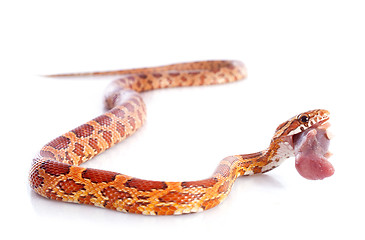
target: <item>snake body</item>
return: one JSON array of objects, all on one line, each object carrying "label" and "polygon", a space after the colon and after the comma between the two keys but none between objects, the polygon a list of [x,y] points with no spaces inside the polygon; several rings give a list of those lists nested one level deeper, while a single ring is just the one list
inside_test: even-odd
[{"label": "snake body", "polygon": [[264,173],[277,167],[284,159],[293,156],[293,147],[291,141],[291,136],[306,129],[312,125],[328,119],[328,112],[324,110],[313,110],[294,117],[285,122],[278,127],[267,149],[253,154],[235,155],[224,158],[219,164],[212,176],[202,180],[178,182],[154,181],[141,179],[110,171],[82,167],[78,166],[128,137],[140,128],[145,121],[146,113],[145,105],[139,92],[162,88],[188,86],[211,85],[236,81],[246,77],[246,70],[243,64],[237,61],[202,61],[169,65],[160,67],[144,68],[118,71],[55,75],[53,76],[113,75],[122,75],[119,79],[112,82],[107,91],[105,100],[108,111],[88,122],[56,138],[43,146],[32,162],[29,178],[31,188],[40,195],[50,199],[86,204],[131,213],[151,215],[167,215],[199,212],[216,206],[224,200],[229,193],[236,178],[240,176]]}]

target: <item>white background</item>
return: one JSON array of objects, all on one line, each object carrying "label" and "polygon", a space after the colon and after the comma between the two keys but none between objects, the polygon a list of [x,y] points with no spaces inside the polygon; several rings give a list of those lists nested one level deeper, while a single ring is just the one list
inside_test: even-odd
[{"label": "white background", "polygon": [[[98,238],[169,239],[191,238],[198,239],[224,238],[229,239],[328,239],[332,238],[363,239],[364,205],[364,96],[365,64],[364,5],[358,1],[153,1],[63,1],[59,3],[48,1],[9,1],[0,4],[1,48],[0,56],[1,100],[1,201],[2,235],[15,237],[25,234],[30,239],[94,239]],[[279,168],[265,175],[237,179],[228,198],[219,206],[203,213],[179,216],[155,217],[127,214],[105,209],[47,200],[31,191],[27,178],[32,158],[43,145],[63,133],[101,114],[103,90],[112,79],[51,79],[40,76],[44,74],[131,68],[207,59],[239,59],[247,65],[249,76],[245,81],[217,86],[160,90],[143,94],[148,109],[148,122],[134,136],[86,164],[86,166],[111,170],[146,179],[176,181],[201,179],[209,176],[221,159],[229,155],[255,152],[266,148],[277,125],[294,115],[313,108],[326,108],[332,112],[332,131],[336,135],[331,144],[332,158],[336,171],[333,177],[320,181],[310,181],[301,177],[294,168],[294,159],[290,159]]]}]

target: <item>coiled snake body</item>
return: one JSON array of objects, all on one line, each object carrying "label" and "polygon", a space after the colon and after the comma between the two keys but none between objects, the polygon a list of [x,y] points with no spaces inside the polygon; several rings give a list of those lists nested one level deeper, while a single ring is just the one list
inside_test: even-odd
[{"label": "coiled snake body", "polygon": [[31,188],[39,194],[47,198],[69,202],[80,203],[113,209],[124,212],[152,215],[167,215],[197,212],[209,209],[221,203],[228,195],[236,178],[240,176],[267,172],[278,166],[285,159],[294,155],[291,136],[303,131],[312,125],[326,121],[329,113],[325,110],[315,110],[300,114],[306,118],[296,116],[281,124],[276,131],[267,150],[251,154],[230,156],[223,159],[219,164],[212,176],[202,180],[179,182],[151,181],[137,178],[114,172],[96,169],[80,167],[79,165],[123,140],[140,128],[145,120],[145,105],[139,93],[145,91],[161,88],[184,86],[208,85],[231,82],[242,79],[246,76],[246,70],[242,63],[235,61],[204,61],[170,65],[161,67],[137,69],[108,72],[98,72],[87,74],[67,74],[54,76],[97,75],[123,75],[109,86],[106,96],[106,105],[109,111],[78,127],[60,136],[43,146],[33,161],[29,177]]}]

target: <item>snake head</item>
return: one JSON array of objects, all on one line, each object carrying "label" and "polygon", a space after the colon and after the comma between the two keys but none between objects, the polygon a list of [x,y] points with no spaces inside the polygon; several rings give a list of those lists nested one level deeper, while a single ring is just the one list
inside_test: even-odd
[{"label": "snake head", "polygon": [[278,144],[279,148],[281,147],[283,142],[285,146],[287,146],[288,155],[294,155],[296,160],[295,163],[298,172],[304,177],[312,180],[323,179],[330,176],[334,173],[334,169],[332,165],[328,160],[331,154],[328,150],[330,139],[330,135],[327,131],[327,129],[330,125],[328,122],[330,113],[326,110],[320,109],[315,109],[317,110],[308,111],[295,116],[283,123],[277,128],[273,140],[273,144]]},{"label": "snake head", "polygon": [[279,138],[283,139],[300,133],[303,132],[309,128],[318,126],[323,124],[328,120],[329,120],[330,115],[329,111],[322,109],[317,109],[305,112],[304,112],[293,117],[278,126],[275,133],[274,138],[275,139],[279,139]]}]

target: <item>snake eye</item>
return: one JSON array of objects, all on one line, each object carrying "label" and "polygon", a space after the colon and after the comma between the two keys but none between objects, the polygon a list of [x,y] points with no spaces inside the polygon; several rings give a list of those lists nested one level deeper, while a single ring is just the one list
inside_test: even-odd
[{"label": "snake eye", "polygon": [[307,123],[309,120],[309,119],[308,115],[304,114],[303,114],[299,116],[298,115],[298,119],[303,123]]}]

